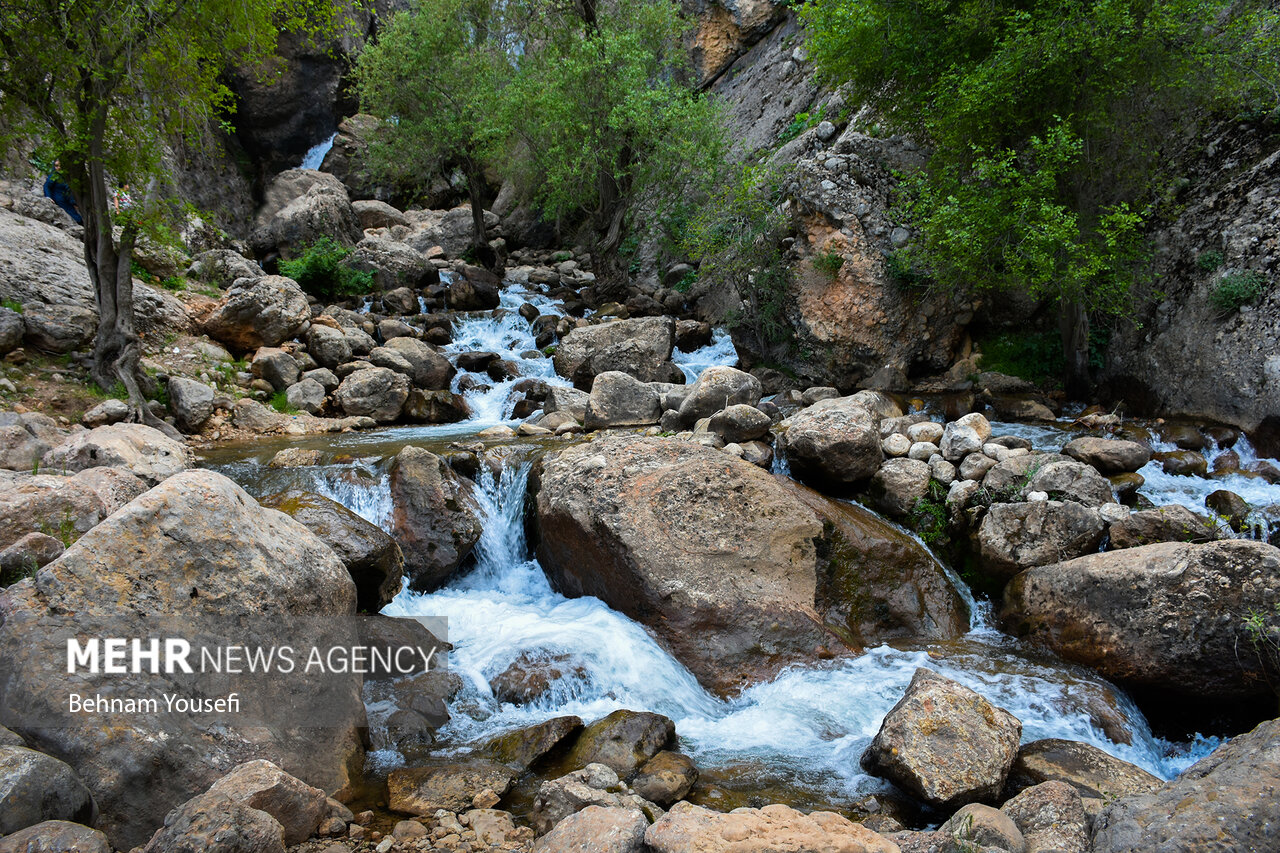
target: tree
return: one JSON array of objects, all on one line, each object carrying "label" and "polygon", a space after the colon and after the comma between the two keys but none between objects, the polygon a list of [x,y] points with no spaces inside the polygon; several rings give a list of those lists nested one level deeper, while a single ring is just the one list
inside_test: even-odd
[{"label": "tree", "polygon": [[375,165],[390,176],[435,175],[461,165],[471,194],[476,246],[483,245],[482,192],[485,168],[496,168],[514,176],[521,199],[534,205],[545,218],[591,223],[598,264],[606,264],[618,248],[629,202],[682,191],[692,176],[717,161],[723,148],[717,107],[688,84],[681,38],[684,28],[676,3],[629,0],[566,2],[562,0],[417,0],[409,10],[396,15],[374,46],[363,53],[357,71],[363,107],[386,121],[373,150]]},{"label": "tree", "polygon": [[128,394],[133,419],[172,432],[171,428],[150,413],[143,392],[147,380],[140,368],[140,341],[135,328],[131,255],[140,230],[155,222],[160,206],[153,192],[121,212],[112,211],[110,181],[146,188],[159,173],[166,140],[181,137],[199,141],[232,104],[232,95],[218,77],[230,63],[253,65],[273,53],[280,30],[336,28],[346,7],[323,0],[27,0],[0,0],[0,110],[9,140],[42,139],[47,159],[60,161],[60,170],[76,195],[84,224],[84,256],[99,312],[92,371],[93,380],[104,389],[122,383]]},{"label": "tree", "polygon": [[465,176],[472,212],[473,229],[472,250],[491,264],[483,215],[484,172],[504,146],[506,135],[498,120],[500,99],[515,70],[519,5],[481,0],[415,0],[409,10],[394,15],[377,40],[361,54],[355,70],[363,109],[385,120],[370,149],[373,168],[400,181],[426,181],[437,174],[446,177],[457,166]]},{"label": "tree", "polygon": [[928,169],[905,185],[909,211],[921,236],[897,265],[913,263],[943,286],[957,288],[1020,289],[1058,302],[1069,392],[1079,395],[1088,387],[1089,318],[1127,314],[1133,285],[1144,276],[1142,226],[1166,195],[1174,167],[1170,143],[1210,112],[1277,103],[1276,15],[1264,0],[1223,3],[1206,0],[999,0],[978,5],[962,0],[818,0],[804,9],[811,54],[830,81],[850,83],[854,97],[869,102],[893,129],[917,135],[933,147]]}]

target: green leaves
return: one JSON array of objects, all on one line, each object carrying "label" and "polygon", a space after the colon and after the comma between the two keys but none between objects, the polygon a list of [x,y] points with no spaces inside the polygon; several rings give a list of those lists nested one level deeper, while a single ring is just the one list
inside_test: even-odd
[{"label": "green leaves", "polygon": [[871,104],[894,129],[918,135],[933,146],[928,168],[904,186],[905,207],[922,239],[908,249],[911,269],[924,269],[946,288],[1017,290],[1107,316],[1129,312],[1132,290],[1144,280],[1148,256],[1141,234],[1144,219],[1164,195],[1172,176],[1166,141],[1213,110],[1275,108],[1280,102],[1280,13],[1262,0],[1228,4],[1198,0],[815,0],[800,12],[810,34],[809,53],[832,82],[849,83],[853,98]]},{"label": "green leaves", "polygon": [[720,155],[722,148],[714,105],[684,82],[684,52],[679,47],[683,25],[674,4],[621,0],[594,7],[594,18],[585,17],[584,7],[547,0],[418,0],[410,11],[395,15],[378,42],[362,55],[357,71],[363,107],[388,121],[373,154],[383,173],[407,181],[426,177],[463,159],[497,165],[514,177],[521,196],[550,218],[591,216],[603,231],[627,196],[662,188],[678,192],[690,174]]}]

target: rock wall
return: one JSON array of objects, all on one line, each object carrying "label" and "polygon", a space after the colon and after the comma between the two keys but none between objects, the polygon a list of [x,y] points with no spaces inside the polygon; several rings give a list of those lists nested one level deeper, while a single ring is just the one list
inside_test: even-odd
[{"label": "rock wall", "polygon": [[[794,237],[785,259],[795,273],[787,319],[794,336],[786,355],[769,354],[810,384],[830,384],[847,391],[866,385],[883,366],[905,374],[938,372],[951,366],[976,305],[966,297],[900,287],[889,275],[885,257],[910,239],[910,231],[891,214],[892,171],[909,171],[923,164],[923,154],[914,142],[902,137],[878,138],[861,130],[874,127],[873,117],[819,84],[804,47],[804,33],[794,14],[777,6],[772,13],[729,5],[704,7],[692,52],[712,91],[725,101],[730,135],[740,158],[766,157],[771,164],[788,170],[787,203]],[[741,310],[742,295],[732,288],[698,290],[696,284],[692,293],[699,317],[717,323]],[[844,261],[835,273],[817,270],[812,260],[833,253]],[[807,127],[792,125],[800,113],[808,115]],[[750,361],[748,341],[735,341]]]},{"label": "rock wall", "polygon": [[[1187,184],[1176,200],[1182,212],[1154,233],[1156,281],[1135,326],[1123,328],[1110,345],[1106,377],[1110,394],[1144,411],[1216,420],[1257,432],[1270,455],[1280,448],[1280,358],[1275,345],[1280,335],[1280,287],[1276,287],[1280,257],[1280,138],[1273,127],[1232,122],[1217,124],[1193,144],[1201,150],[1186,171]],[[1209,298],[1224,276],[1253,273],[1266,276],[1270,290],[1256,302],[1226,314],[1213,306]]]}]

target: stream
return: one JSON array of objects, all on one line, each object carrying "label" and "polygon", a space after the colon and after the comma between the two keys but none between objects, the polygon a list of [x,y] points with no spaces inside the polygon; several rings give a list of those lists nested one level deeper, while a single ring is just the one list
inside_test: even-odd
[{"label": "stream", "polygon": [[[682,745],[713,785],[699,796],[710,806],[729,789],[760,791],[800,806],[842,808],[864,794],[886,789],[888,783],[862,773],[858,761],[886,714],[900,698],[917,667],[926,666],[977,691],[1022,720],[1024,742],[1051,737],[1083,741],[1167,779],[1219,746],[1220,738],[1195,736],[1179,743],[1157,738],[1133,701],[1102,678],[1004,635],[989,624],[988,606],[976,606],[970,633],[951,643],[882,645],[859,657],[795,666],[727,701],[710,694],[643,627],[593,598],[568,599],[553,590],[524,538],[525,491],[538,441],[506,439],[484,451],[502,465],[481,465],[476,492],[486,521],[470,570],[445,588],[427,595],[403,590],[383,613],[432,623],[447,619],[451,668],[465,684],[450,708],[452,721],[437,733],[440,749],[461,751],[500,732],[571,713],[588,722],[620,708],[661,712],[674,720]],[[384,464],[405,443],[436,450],[497,423],[513,424],[514,380],[498,383],[476,375],[475,387],[465,392],[474,416],[463,424],[397,428],[218,447],[204,461],[258,496],[297,486],[331,498],[387,530],[392,507]],[[459,317],[448,354],[487,349],[519,364],[521,376],[567,386],[533,345],[533,330],[515,309],[532,300],[544,314],[561,309],[538,291],[509,284],[499,311]],[[1259,504],[1280,503],[1280,487],[1238,475],[1225,479],[1167,476],[1155,462],[1142,471],[1148,483],[1141,491],[1155,504],[1183,503],[1201,513],[1207,493],[1226,487]],[[546,695],[526,706],[499,703],[488,682],[522,655],[557,657],[565,674]],[[718,330],[708,346],[676,357],[690,382],[706,367],[738,361],[728,334]],[[1042,449],[1057,450],[1074,435],[1066,422],[1048,425],[994,424],[995,434],[1022,434]],[[265,466],[276,451],[290,444],[322,448],[331,460],[319,466],[273,469]],[[393,708],[370,706],[375,742],[372,765],[383,772],[404,762],[400,754],[377,739],[378,729]],[[1252,462],[1252,450],[1243,436],[1234,451]],[[949,573],[967,601],[974,597]]]}]

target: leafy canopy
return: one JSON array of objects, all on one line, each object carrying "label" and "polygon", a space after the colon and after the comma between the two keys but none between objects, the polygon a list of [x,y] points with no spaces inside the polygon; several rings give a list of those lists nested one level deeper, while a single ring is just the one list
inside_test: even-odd
[{"label": "leafy canopy", "polygon": [[598,230],[616,239],[624,200],[649,193],[674,196],[721,153],[717,107],[689,86],[681,36],[685,27],[675,4],[645,0],[569,3],[558,0],[416,0],[410,10],[397,14],[375,44],[362,55],[357,71],[363,107],[387,122],[373,150],[375,166],[388,176],[402,179],[432,174],[469,161],[513,177],[521,196],[549,218],[591,219]]},{"label": "leafy canopy", "polygon": [[325,0],[78,0],[3,0],[0,4],[0,110],[9,144],[19,140],[41,140],[43,160],[60,158],[71,182],[81,180],[72,167],[79,162],[102,168],[118,182],[141,187],[158,169],[167,144],[178,136],[198,142],[232,110],[234,98],[219,76],[229,64],[254,65],[272,54],[280,30],[310,29],[331,34],[341,26],[346,5]]},{"label": "leafy canopy", "polygon": [[496,119],[502,93],[510,81],[519,47],[515,17],[518,7],[484,0],[415,0],[409,10],[393,16],[377,40],[362,53],[355,69],[362,108],[386,120],[371,149],[371,165],[381,174],[404,184],[427,182],[465,159],[480,163],[493,159],[504,143],[505,132]]},{"label": "leafy canopy", "polygon": [[949,287],[1017,288],[1103,313],[1123,313],[1142,266],[1140,229],[1171,175],[1170,143],[1199,111],[1275,106],[1278,90],[1276,13],[1257,0],[1227,4],[1199,0],[818,0],[804,9],[811,55],[830,80],[850,83],[856,96],[872,104],[893,128],[927,138],[934,150],[928,170],[908,185],[910,211],[921,234],[909,260]]}]

